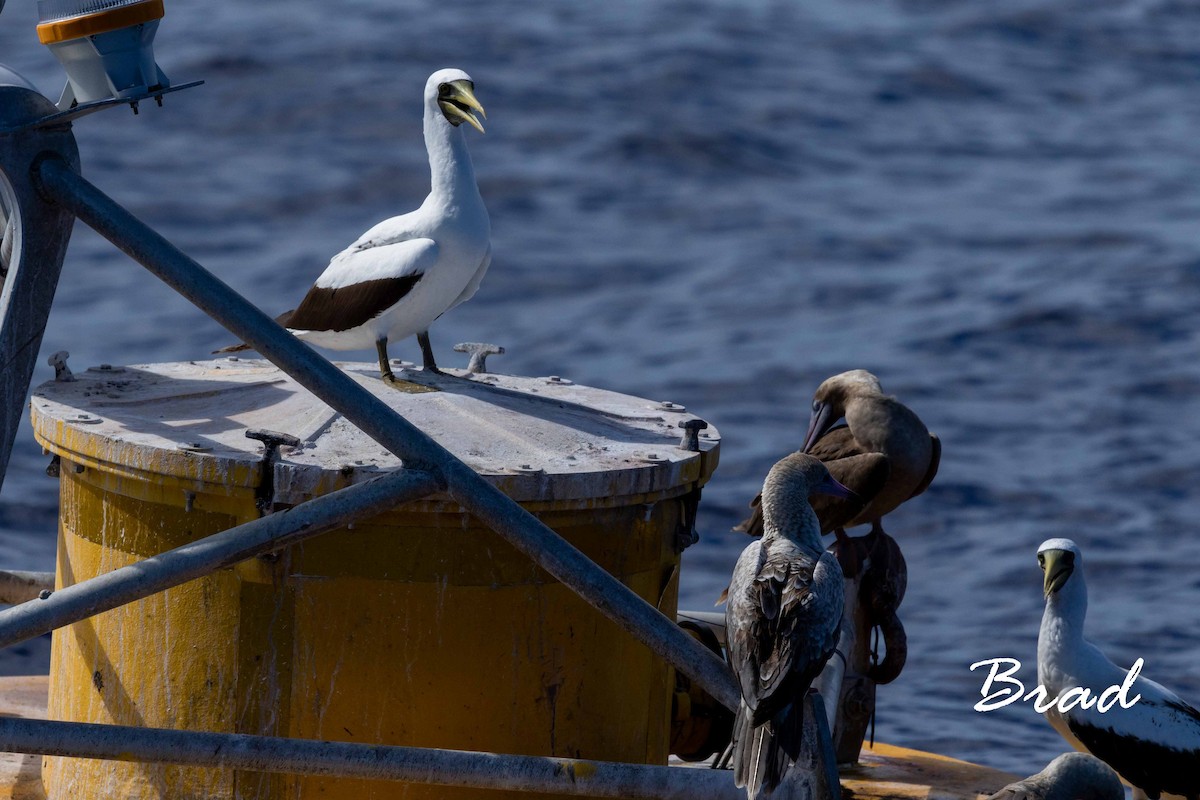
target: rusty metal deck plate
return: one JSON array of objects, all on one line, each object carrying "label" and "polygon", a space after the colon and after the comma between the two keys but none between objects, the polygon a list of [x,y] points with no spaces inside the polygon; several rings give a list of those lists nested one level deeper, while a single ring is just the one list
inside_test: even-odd
[{"label": "rusty metal deck plate", "polygon": [[[197,492],[227,487],[251,488],[259,482],[263,446],[245,435],[247,430],[266,429],[294,436],[302,442],[299,448],[282,448],[273,474],[276,500],[293,503],[401,466],[400,461],[268,362],[262,360],[218,359],[205,361],[90,368],[75,374],[75,380],[47,382],[36,389],[31,400],[33,425],[39,440],[69,461],[132,476],[167,475],[197,483]],[[593,503],[612,497],[660,494],[705,482],[716,467],[720,438],[715,427],[701,433],[698,453],[682,449],[680,421],[696,418],[680,406],[578,385],[560,378],[534,378],[452,371],[442,377],[413,368],[397,370],[398,386],[382,382],[375,363],[337,363],[340,368],[515,500],[524,502]]]}]

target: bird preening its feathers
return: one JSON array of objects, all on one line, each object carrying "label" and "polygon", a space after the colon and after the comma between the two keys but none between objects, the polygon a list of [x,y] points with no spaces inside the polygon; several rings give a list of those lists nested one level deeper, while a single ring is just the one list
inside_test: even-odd
[{"label": "bird preening its feathers", "polygon": [[736,563],[728,594],[726,629],[730,660],[741,688],[742,702],[734,723],[732,758],[737,786],[746,788],[750,800],[769,794],[784,779],[790,766],[799,758],[802,742],[804,697],[836,647],[843,613],[843,575],[835,558],[821,545],[819,523],[808,501],[810,494],[827,493],[850,498],[851,492],[832,478],[820,460],[797,452],[776,464],[767,476],[762,493],[763,537],[747,546]]},{"label": "bird preening its feathers", "polygon": [[[479,193],[461,124],[484,131],[475,112],[485,116],[469,74],[457,69],[443,69],[429,76],[424,93],[424,133],[431,173],[431,192],[417,210],[379,223],[334,257],[297,307],[275,319],[303,341],[334,350],[376,349],[382,378],[393,380],[386,346],[390,342],[416,334],[426,370],[439,372],[428,337],[428,328],[440,315],[473,297],[491,262],[489,217]],[[247,348],[244,344],[216,351],[221,353]]]},{"label": "bird preening its feathers", "polygon": [[[836,532],[841,540],[843,529],[869,523],[879,530],[881,518],[905,501],[923,493],[935,477],[940,463],[941,447],[937,436],[930,433],[917,415],[893,397],[884,394],[877,378],[869,372],[860,369],[842,373],[826,379],[815,392],[810,420],[802,451],[820,459],[839,482],[853,490],[858,499],[851,501],[829,498],[814,499],[813,507],[821,522],[822,533]],[[758,497],[752,502],[753,514],[734,529],[760,536],[762,523]],[[845,425],[835,424],[844,417]]]}]

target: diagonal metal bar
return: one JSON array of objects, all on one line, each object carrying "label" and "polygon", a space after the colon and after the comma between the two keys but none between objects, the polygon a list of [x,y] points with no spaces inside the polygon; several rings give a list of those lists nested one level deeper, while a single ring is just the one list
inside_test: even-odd
[{"label": "diagonal metal bar", "polygon": [[303,503],[185,545],[125,567],[119,568],[0,612],[0,649],[209,574],[216,570],[342,526],[351,521],[386,512],[396,506],[432,494],[441,488],[440,481],[430,473],[402,469]]},{"label": "diagonal metal bar", "polygon": [[68,162],[52,157],[41,160],[38,170],[41,190],[209,315],[411,467],[435,471],[441,475],[456,502],[684,674],[728,708],[737,709],[741,692],[725,663],[663,615],[446,450],[302,342],[74,171]]},{"label": "diagonal metal bar", "polygon": [[590,797],[645,798],[652,800],[740,800],[745,792],[735,788],[731,771],[698,768],[694,769],[546,757],[503,755],[488,753],[296,739],[13,718],[0,718],[0,751],[44,755],[230,768],[250,771],[387,780],[465,788],[479,788]]}]

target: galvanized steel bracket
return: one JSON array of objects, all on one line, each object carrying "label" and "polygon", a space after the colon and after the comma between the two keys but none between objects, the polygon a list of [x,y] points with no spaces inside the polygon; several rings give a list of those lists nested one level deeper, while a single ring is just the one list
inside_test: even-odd
[{"label": "galvanized steel bracket", "polygon": [[46,154],[55,154],[77,170],[79,161],[77,146],[68,122],[43,129],[34,124],[58,113],[52,101],[24,86],[4,85],[0,87],[0,227],[11,244],[11,258],[0,265],[3,288],[0,292],[0,373],[5,376],[0,393],[0,486],[3,480],[61,270],[74,219],[72,212],[45,199],[36,186],[35,167]]}]

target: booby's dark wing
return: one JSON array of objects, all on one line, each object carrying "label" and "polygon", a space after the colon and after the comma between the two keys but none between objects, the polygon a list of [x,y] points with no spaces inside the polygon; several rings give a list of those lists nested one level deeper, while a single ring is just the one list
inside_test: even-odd
[{"label": "booby's dark wing", "polygon": [[316,331],[344,331],[364,324],[397,303],[408,294],[420,279],[420,274],[401,278],[367,281],[333,289],[313,286],[298,307],[288,315],[286,321],[280,323],[293,330]]},{"label": "booby's dark wing", "polygon": [[826,462],[826,466],[833,477],[856,493],[856,499],[845,499],[827,495],[815,495],[810,498],[810,504],[820,520],[822,533],[827,533],[846,526],[860,514],[883,489],[891,473],[890,460],[881,453],[864,453]]},{"label": "booby's dark wing", "polygon": [[816,561],[790,543],[775,540],[769,552],[764,552],[761,541],[751,543],[743,553],[734,572],[726,614],[727,646],[743,697],[733,730],[733,759],[735,786],[746,787],[749,797],[758,798],[764,789],[768,794],[780,783],[790,764],[800,757],[803,697],[835,648],[843,611],[843,576],[834,556],[826,551]]},{"label": "booby's dark wing", "polygon": [[[1154,800],[1163,792],[1195,800],[1200,797],[1200,711],[1175,698],[1143,697],[1131,710],[1115,706],[1103,718],[1096,714],[1077,714],[1075,708],[1064,716],[1069,730],[1092,754],[1112,767],[1120,776]],[[1146,682],[1140,679],[1134,686],[1135,691],[1142,689]]]},{"label": "booby's dark wing", "polygon": [[931,448],[931,452],[929,468],[921,482],[914,490],[909,499],[917,496],[921,494],[929,487],[936,475],[940,464],[941,450],[940,439],[934,434],[930,432]]},{"label": "booby's dark wing", "polygon": [[727,614],[727,632],[731,661],[738,676],[744,700],[752,715],[754,725],[763,724],[781,709],[801,696],[822,668],[835,647],[842,614],[841,572],[832,556],[824,553],[819,561],[797,555],[790,548],[777,553],[769,553],[763,558],[745,596],[737,597],[736,579]]},{"label": "booby's dark wing", "polygon": [[832,427],[817,440],[808,452],[826,464],[830,461],[871,452],[864,449],[853,437],[848,426],[844,423],[840,423]]},{"label": "booby's dark wing", "polygon": [[335,257],[285,323],[289,329],[301,331],[343,331],[360,326],[383,313],[409,294],[429,269],[437,264],[438,246],[433,240],[423,238],[367,247],[353,246]]}]

